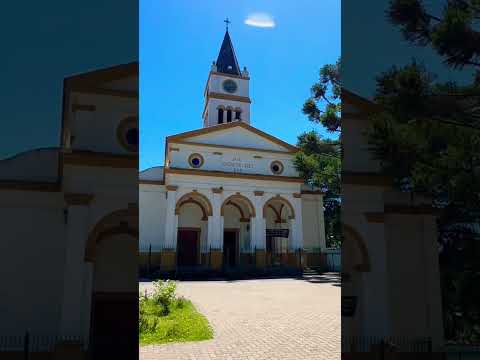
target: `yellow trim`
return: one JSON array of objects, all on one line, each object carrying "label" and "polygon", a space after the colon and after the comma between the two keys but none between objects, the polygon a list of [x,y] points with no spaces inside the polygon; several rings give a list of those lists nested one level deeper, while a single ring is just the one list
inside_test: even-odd
[{"label": "yellow trim", "polygon": [[[176,142],[192,137],[208,134],[213,132],[220,131],[236,127],[241,127],[254,133],[270,141],[286,148],[290,152],[296,152],[300,149],[286,142],[268,134],[249,125],[242,121],[235,121],[230,123],[224,123],[209,127],[186,132],[166,137],[166,143]],[[254,148],[244,148],[246,149],[255,150],[259,150]],[[273,152],[277,151],[266,150],[262,150],[264,151]],[[208,146],[208,143],[203,145]]]},{"label": "yellow trim", "polygon": [[272,197],[268,200],[265,203],[263,207],[263,217],[266,218],[266,212],[268,207],[272,201],[277,200],[282,202],[289,207],[290,211],[290,214],[289,219],[295,219],[295,213],[294,208],[290,202],[285,198],[279,195],[275,195],[277,196]]}]

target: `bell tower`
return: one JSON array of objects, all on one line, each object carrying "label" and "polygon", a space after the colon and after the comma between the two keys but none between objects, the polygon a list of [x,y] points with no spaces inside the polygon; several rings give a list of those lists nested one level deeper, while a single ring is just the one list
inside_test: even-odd
[{"label": "bell tower", "polygon": [[228,30],[228,25],[230,22],[227,17],[226,21],[227,27],[217,60],[212,63],[204,94],[205,102],[203,113],[203,126],[208,127],[235,121],[243,121],[250,125],[250,105],[251,101],[249,97],[249,74],[246,67],[240,70],[231,39]]}]

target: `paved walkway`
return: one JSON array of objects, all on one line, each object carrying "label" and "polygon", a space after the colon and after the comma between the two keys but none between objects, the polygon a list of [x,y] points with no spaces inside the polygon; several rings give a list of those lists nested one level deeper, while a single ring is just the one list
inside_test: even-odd
[{"label": "paved walkway", "polygon": [[[307,360],[324,359],[333,360],[340,359],[340,289],[339,277],[335,274],[325,274],[302,279],[268,279],[256,280],[179,282],[178,293],[191,300],[200,312],[207,317],[214,330],[214,339],[208,341],[146,346],[140,348],[140,359],[145,360],[194,360],[229,360],[273,360],[278,359]],[[151,288],[151,283],[140,283],[140,289]]]}]

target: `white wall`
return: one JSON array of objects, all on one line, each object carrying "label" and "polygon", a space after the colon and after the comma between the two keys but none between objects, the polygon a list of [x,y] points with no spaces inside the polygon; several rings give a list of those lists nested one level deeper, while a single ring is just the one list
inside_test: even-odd
[{"label": "white wall", "polygon": [[324,222],[323,195],[302,195],[302,209],[304,250],[309,251],[321,249],[322,253],[326,249],[325,226]]},{"label": "white wall", "polygon": [[63,210],[63,195],[56,193],[22,192],[18,191],[8,192],[0,191],[0,215],[2,226],[2,235],[0,243],[0,272],[2,276],[2,286],[0,290],[0,312],[2,318],[0,322],[0,334],[11,335],[17,334],[22,335],[27,329],[34,333],[56,334],[58,328],[63,290],[63,280],[65,256],[65,230]]},{"label": "white wall", "polygon": [[160,251],[164,238],[164,226],[166,206],[166,191],[164,186],[140,184],[139,189],[139,251],[148,251],[150,243],[152,247],[152,251]]},{"label": "white wall", "polygon": [[109,153],[126,154],[130,153],[119,143],[117,136],[117,128],[119,123],[127,117],[138,115],[138,100],[131,98],[123,98],[108,96],[78,94],[72,102],[73,103],[77,102],[81,104],[92,105],[96,105],[96,110],[92,112],[88,111],[79,111],[72,113],[71,132],[75,139],[72,145],[72,149],[77,150],[86,150]]},{"label": "white wall", "polygon": [[[295,168],[292,161],[292,155],[287,153],[271,153],[250,151],[223,149],[205,146],[196,146],[184,144],[172,144],[171,147],[179,148],[179,151],[170,151],[170,158],[171,160],[170,167],[191,169],[188,159],[191,154],[197,153],[201,154],[204,159],[204,165],[199,169],[211,171],[238,172],[254,174],[274,175],[270,168],[272,161],[279,161],[284,165],[284,170],[279,176],[296,177],[298,173]],[[259,155],[261,158],[254,157]],[[221,155],[217,154],[220,151]]]}]

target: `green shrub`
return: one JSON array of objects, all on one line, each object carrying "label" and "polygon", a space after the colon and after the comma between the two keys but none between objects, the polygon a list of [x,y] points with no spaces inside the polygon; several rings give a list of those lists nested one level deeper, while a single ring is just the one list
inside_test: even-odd
[{"label": "green shrub", "polygon": [[168,308],[175,299],[176,285],[175,281],[167,280],[165,281],[159,280],[153,283],[154,287],[154,292],[152,298],[156,303],[161,305],[168,310]]}]

